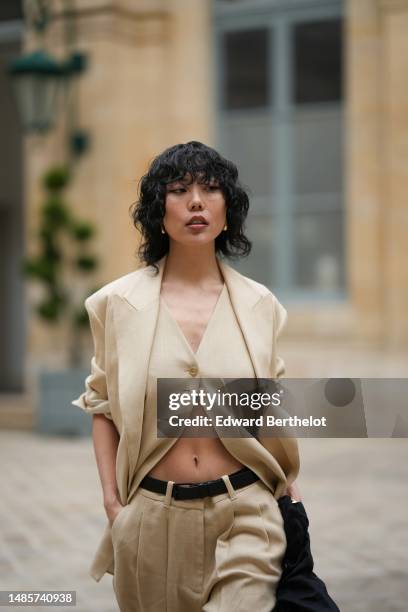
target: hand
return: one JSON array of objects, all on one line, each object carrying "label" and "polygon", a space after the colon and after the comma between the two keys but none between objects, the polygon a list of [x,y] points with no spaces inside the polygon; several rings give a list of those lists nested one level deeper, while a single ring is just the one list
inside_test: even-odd
[{"label": "hand", "polygon": [[290,496],[292,500],[296,502],[301,501],[301,497],[300,490],[296,482],[296,481],[289,485],[288,485],[286,489],[285,494]]},{"label": "hand", "polygon": [[117,498],[113,500],[105,503],[104,505],[106,514],[109,521],[110,527],[112,527],[112,525],[116,517],[121,511],[124,507]]}]

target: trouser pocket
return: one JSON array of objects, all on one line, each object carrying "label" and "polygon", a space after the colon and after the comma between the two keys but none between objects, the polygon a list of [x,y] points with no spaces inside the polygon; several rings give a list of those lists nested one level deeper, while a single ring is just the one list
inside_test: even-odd
[{"label": "trouser pocket", "polygon": [[136,495],[134,499],[126,506],[122,510],[115,519],[112,525],[111,533],[114,556],[114,568],[113,585],[121,611],[136,610],[140,608],[135,607],[137,603],[138,591],[136,587],[137,569],[140,544],[140,529],[142,522],[144,510],[144,497]]}]

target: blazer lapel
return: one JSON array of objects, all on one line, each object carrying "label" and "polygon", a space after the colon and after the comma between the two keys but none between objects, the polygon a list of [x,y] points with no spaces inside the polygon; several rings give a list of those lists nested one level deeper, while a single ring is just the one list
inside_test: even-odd
[{"label": "blazer lapel", "polygon": [[230,295],[231,303],[242,331],[253,365],[256,378],[268,378],[270,374],[269,367],[273,342],[273,319],[273,311],[270,305],[269,294],[262,295],[261,292],[252,287],[249,280],[223,261],[219,260],[221,270]]},{"label": "blazer lapel", "polygon": [[161,283],[165,261],[165,257],[159,261],[159,271],[157,275],[153,274],[154,270],[150,266],[142,268],[137,279],[122,295],[112,295],[116,342],[117,346],[118,370],[118,394],[125,431],[129,437],[129,480],[133,476],[139,453],[143,420],[143,411],[147,381],[148,367],[159,309],[159,298]]}]

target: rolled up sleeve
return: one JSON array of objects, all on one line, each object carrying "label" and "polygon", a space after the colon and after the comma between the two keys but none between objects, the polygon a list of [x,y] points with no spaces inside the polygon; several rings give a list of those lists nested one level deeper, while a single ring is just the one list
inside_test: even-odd
[{"label": "rolled up sleeve", "polygon": [[88,313],[93,340],[94,346],[94,354],[91,360],[91,371],[85,380],[85,391],[76,399],[71,402],[73,405],[78,407],[90,414],[103,414],[108,418],[112,420],[107,389],[107,384],[105,370],[105,330],[104,325],[91,306],[88,297],[85,302],[85,306]]}]

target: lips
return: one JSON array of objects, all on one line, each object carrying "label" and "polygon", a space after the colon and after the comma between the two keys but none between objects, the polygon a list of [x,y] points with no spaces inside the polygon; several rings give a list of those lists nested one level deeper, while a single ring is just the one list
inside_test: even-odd
[{"label": "lips", "polygon": [[203,225],[208,225],[208,223],[203,216],[193,216],[186,225],[200,225],[205,224]]}]

